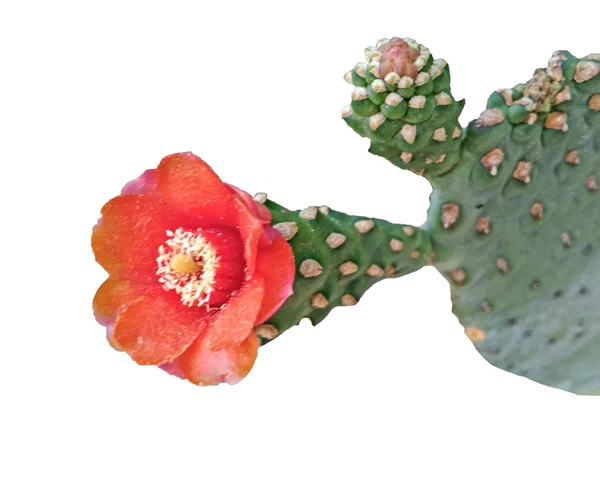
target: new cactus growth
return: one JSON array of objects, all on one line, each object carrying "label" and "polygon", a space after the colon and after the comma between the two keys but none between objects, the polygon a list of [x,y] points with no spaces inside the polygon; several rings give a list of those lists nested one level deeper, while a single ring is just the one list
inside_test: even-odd
[{"label": "new cactus growth", "polygon": [[416,173],[431,176],[441,175],[452,169],[459,157],[462,130],[458,118],[464,106],[464,101],[456,101],[450,93],[450,75],[447,63],[440,59],[433,59],[428,49],[411,39],[381,40],[377,45],[366,49],[366,62],[359,63],[345,75],[345,79],[354,86],[351,104],[343,109],[342,117],[360,135],[371,139],[370,152],[386,158],[399,167],[409,169]]},{"label": "new cactus growth", "polygon": [[342,117],[357,133],[371,140],[370,151],[401,167],[426,176],[434,187],[428,217],[421,234],[431,240],[434,266],[451,282],[453,310],[481,354],[495,366],[557,388],[583,394],[600,394],[600,328],[598,274],[600,269],[598,167],[600,163],[600,55],[594,54],[578,59],[565,50],[553,53],[547,68],[536,70],[532,79],[513,88],[500,90],[490,96],[486,110],[463,131],[457,121],[464,103],[451,97],[449,68],[443,60],[434,60],[427,49],[410,39],[393,38],[366,49],[367,62],[360,63],[344,77],[355,86],[351,104],[343,109]]}]

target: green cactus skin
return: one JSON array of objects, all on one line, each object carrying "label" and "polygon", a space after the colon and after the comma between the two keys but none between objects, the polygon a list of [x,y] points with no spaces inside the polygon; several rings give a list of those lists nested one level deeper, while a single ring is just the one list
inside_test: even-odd
[{"label": "green cactus skin", "polygon": [[[593,54],[580,60],[564,50],[554,53],[547,69],[538,69],[530,82],[493,93],[489,99],[486,111],[469,125],[460,141],[458,162],[443,176],[428,176],[434,188],[427,222],[422,228],[431,238],[435,254],[434,266],[450,281],[453,310],[478,350],[492,365],[550,386],[581,394],[600,394],[600,321],[598,275],[600,268],[600,194],[598,190],[600,163],[600,55]],[[392,139],[390,151],[397,145]]]},{"label": "green cactus skin", "polygon": [[264,204],[272,213],[274,227],[280,231],[290,244],[294,252],[296,267],[296,275],[293,288],[294,293],[275,314],[257,332],[265,343],[279,334],[297,324],[304,318],[309,318],[314,325],[321,322],[335,306],[348,306],[355,305],[367,289],[382,279],[398,277],[415,271],[431,262],[432,248],[428,236],[421,230],[412,226],[393,224],[382,220],[350,215],[332,210],[325,206],[307,208],[300,211],[290,211],[267,199]]}]

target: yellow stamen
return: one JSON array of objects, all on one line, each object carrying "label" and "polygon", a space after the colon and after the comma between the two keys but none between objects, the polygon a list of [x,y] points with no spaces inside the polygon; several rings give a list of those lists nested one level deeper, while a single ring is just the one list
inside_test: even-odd
[{"label": "yellow stamen", "polygon": [[211,293],[214,287],[216,273],[219,267],[219,257],[215,248],[203,237],[200,229],[193,231],[178,228],[175,232],[167,231],[168,240],[158,248],[157,271],[158,280],[166,291],[174,290],[181,298],[181,302],[186,306],[201,306],[209,302]]},{"label": "yellow stamen", "polygon": [[182,254],[175,254],[169,262],[169,266],[175,273],[179,274],[183,274],[192,273],[197,271],[201,268],[192,257],[188,255]]}]

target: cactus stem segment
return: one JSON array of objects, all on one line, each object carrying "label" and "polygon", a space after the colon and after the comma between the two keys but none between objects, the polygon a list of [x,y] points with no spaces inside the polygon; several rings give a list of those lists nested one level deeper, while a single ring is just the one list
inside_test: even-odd
[{"label": "cactus stem segment", "polygon": [[[469,124],[456,143],[457,151],[449,150],[447,164],[454,168],[437,169],[433,161],[438,153],[430,136],[438,127],[444,127],[449,135],[458,123],[425,124],[410,120],[405,121],[418,127],[414,147],[402,140],[399,131],[403,124],[394,124],[375,152],[408,169],[424,169],[434,188],[425,229],[430,234],[436,255],[432,263],[450,282],[453,310],[480,353],[495,366],[548,385],[581,394],[600,393],[599,351],[594,349],[600,340],[597,305],[600,256],[598,240],[598,194],[600,190],[600,53],[580,59],[566,51],[554,52],[546,68],[536,70],[528,82],[492,93],[481,116]],[[455,103],[443,107],[445,87],[433,92],[436,116]],[[403,164],[399,153],[404,151],[412,152],[413,157],[409,165]],[[456,220],[449,204],[461,206]],[[415,95],[428,95],[415,89]],[[441,147],[455,143],[450,139]]]}]

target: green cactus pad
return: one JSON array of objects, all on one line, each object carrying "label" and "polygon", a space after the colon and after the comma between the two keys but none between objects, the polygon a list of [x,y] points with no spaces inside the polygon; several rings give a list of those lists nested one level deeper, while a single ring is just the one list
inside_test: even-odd
[{"label": "green cactus pad", "polygon": [[431,262],[432,250],[428,237],[422,230],[406,225],[397,225],[381,220],[349,215],[324,207],[310,207],[300,211],[290,211],[267,199],[265,205],[272,213],[274,227],[280,231],[290,244],[294,252],[296,267],[296,275],[294,283],[294,293],[265,325],[272,329],[257,331],[266,335],[262,341],[266,342],[298,323],[304,318],[309,318],[315,325],[324,319],[332,309],[338,306],[348,306],[356,304],[366,290],[382,279],[398,277],[412,272]]},{"label": "green cactus pad", "polygon": [[598,275],[600,268],[600,195],[598,188],[600,161],[600,58],[594,56],[579,60],[567,52],[556,52],[545,70],[537,70],[531,82],[491,95],[486,111],[467,128],[458,163],[450,175],[432,180],[434,187],[426,229],[431,234],[436,254],[436,266],[451,282],[453,310],[482,355],[496,366],[547,385],[579,393],[600,394],[600,321]]},{"label": "green cactus pad", "polygon": [[[600,54],[592,54],[580,60],[566,51],[556,51],[545,69],[537,69],[529,82],[492,93],[485,111],[462,132],[457,120],[464,104],[451,98],[448,66],[429,58],[417,67],[420,72],[439,64],[441,70],[429,92],[396,89],[407,108],[374,103],[370,109],[354,109],[354,103],[344,109],[343,118],[359,135],[371,138],[371,152],[428,177],[434,187],[427,221],[422,229],[429,234],[434,250],[435,266],[450,282],[454,312],[481,354],[495,366],[554,387],[578,393],[600,394],[600,322],[598,274],[600,267],[600,191]],[[386,56],[397,68],[407,69],[415,54],[397,38],[366,50],[370,63],[364,70],[374,72]],[[362,68],[346,76],[359,90],[352,97],[358,99],[376,77],[361,76]],[[459,135],[436,145],[432,133],[442,126],[446,135],[454,127]],[[411,111],[409,101],[421,94],[422,117]],[[430,114],[428,100],[443,91],[443,102],[437,102]],[[429,54],[426,48],[410,42],[412,47]],[[445,157],[439,166],[434,156],[443,153]],[[376,50],[376,64],[370,59]]]}]

